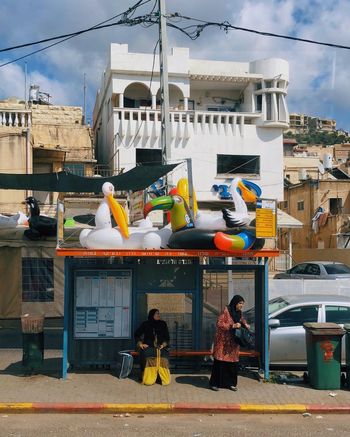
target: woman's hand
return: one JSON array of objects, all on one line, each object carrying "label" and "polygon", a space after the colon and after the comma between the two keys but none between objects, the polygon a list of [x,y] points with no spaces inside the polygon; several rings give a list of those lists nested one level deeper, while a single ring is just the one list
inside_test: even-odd
[{"label": "woman's hand", "polygon": [[234,323],[233,326],[233,328],[237,329],[241,328],[241,323]]},{"label": "woman's hand", "polygon": [[143,343],[141,343],[139,347],[143,350],[149,347],[147,344]]},{"label": "woman's hand", "polygon": [[250,325],[246,323],[245,326],[247,330],[250,330]]},{"label": "woman's hand", "polygon": [[159,347],[159,349],[162,349],[166,347],[166,343],[162,343]]}]

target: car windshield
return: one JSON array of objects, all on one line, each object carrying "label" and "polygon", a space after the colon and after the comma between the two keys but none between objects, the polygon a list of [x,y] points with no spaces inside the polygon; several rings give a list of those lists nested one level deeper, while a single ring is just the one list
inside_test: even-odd
[{"label": "car windshield", "polygon": [[[269,315],[289,305],[288,301],[281,297],[277,297],[269,301]],[[255,307],[253,307],[248,310],[244,312],[244,317],[251,326],[251,329],[253,329],[255,321]]]},{"label": "car windshield", "polygon": [[324,267],[328,275],[329,274],[350,274],[350,268],[344,264],[325,264]]}]

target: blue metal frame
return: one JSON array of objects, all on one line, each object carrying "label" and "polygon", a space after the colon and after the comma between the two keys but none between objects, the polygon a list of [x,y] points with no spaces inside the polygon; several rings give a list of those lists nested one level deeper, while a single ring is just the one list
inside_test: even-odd
[{"label": "blue metal frame", "polygon": [[69,291],[68,293],[69,288],[68,283],[69,285],[69,274],[70,268],[69,263],[69,259],[67,256],[64,261],[65,274],[64,281],[64,318],[63,341],[63,347],[62,370],[62,378],[64,381],[67,377],[68,365],[68,341],[69,319]]},{"label": "blue metal frame", "polygon": [[[257,339],[261,354],[265,380],[269,380],[269,338],[268,315],[268,258],[259,259],[257,264],[233,265],[197,265],[195,285],[194,289],[190,290],[171,290],[172,293],[183,293],[187,292],[192,294],[194,299],[193,304],[193,317],[192,324],[194,331],[193,336],[194,346],[197,350],[201,348],[202,316],[202,306],[203,302],[202,283],[201,279],[204,270],[208,271],[212,270],[233,271],[254,271],[255,275],[255,305],[258,310]],[[64,318],[62,372],[62,378],[66,379],[69,365],[68,361],[69,357],[70,339],[72,335],[72,317],[73,293],[70,292],[74,286],[73,281],[74,271],[77,269],[84,269],[91,266],[88,262],[84,265],[81,259],[74,259],[70,257],[65,257],[64,302]],[[147,290],[137,288],[137,282],[134,278],[137,273],[137,269],[135,264],[129,264],[107,265],[102,262],[97,261],[93,268],[96,269],[112,269],[119,268],[132,270],[132,300],[131,304],[132,312],[132,328],[134,328],[138,322],[137,305],[137,296],[141,293],[147,292]],[[167,293],[162,289],[152,290],[153,293]]]}]

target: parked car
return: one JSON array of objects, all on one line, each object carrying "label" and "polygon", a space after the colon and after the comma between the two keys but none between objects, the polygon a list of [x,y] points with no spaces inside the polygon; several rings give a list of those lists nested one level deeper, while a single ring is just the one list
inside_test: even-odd
[{"label": "parked car", "polygon": [[338,262],[326,261],[311,261],[297,264],[293,267],[285,272],[277,273],[274,277],[274,279],[345,279],[350,278],[350,268],[346,265],[342,263]]},{"label": "parked car", "polygon": [[[303,323],[308,322],[331,322],[343,325],[350,322],[350,297],[337,295],[313,295],[304,295],[280,297],[273,299],[269,302],[270,351],[270,364],[275,366],[296,367],[305,367],[307,363],[306,360],[306,354],[305,331],[303,327]],[[253,307],[244,313],[244,315],[248,322],[253,326],[255,321],[255,312]],[[345,365],[345,337],[343,337],[342,356],[342,361]]]}]

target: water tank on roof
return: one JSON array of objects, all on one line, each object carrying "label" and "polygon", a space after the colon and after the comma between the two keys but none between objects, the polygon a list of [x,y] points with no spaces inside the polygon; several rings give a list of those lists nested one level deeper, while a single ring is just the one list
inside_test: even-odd
[{"label": "water tank on roof", "polygon": [[298,178],[300,181],[304,181],[308,179],[308,177],[306,169],[299,169],[298,174]]},{"label": "water tank on roof", "polygon": [[328,153],[327,153],[323,155],[323,165],[325,169],[332,169],[332,154]]},{"label": "water tank on roof", "polygon": [[29,96],[29,101],[38,101],[39,99],[39,88],[41,88],[37,85],[32,85],[34,84],[30,85]]}]

